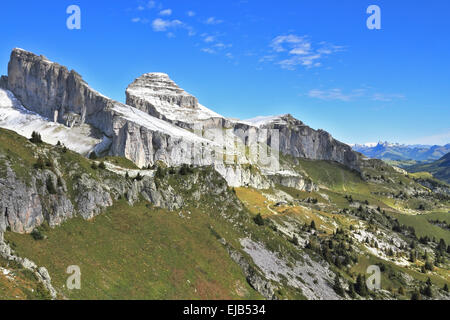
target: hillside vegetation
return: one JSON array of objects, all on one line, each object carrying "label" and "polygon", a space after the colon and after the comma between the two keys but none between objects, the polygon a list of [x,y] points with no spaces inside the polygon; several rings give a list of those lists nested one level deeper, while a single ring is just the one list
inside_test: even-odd
[{"label": "hillside vegetation", "polygon": [[[67,188],[59,187],[54,195],[44,186],[37,191],[44,204],[58,197],[66,196],[79,206],[85,190],[79,188],[80,181],[92,188],[91,179],[97,187],[111,194],[112,204],[107,203],[91,216],[76,215],[51,225],[49,216],[31,232],[15,232],[9,228],[4,235],[5,242],[16,255],[27,258],[48,270],[59,299],[391,299],[410,299],[418,294],[423,298],[450,299],[443,286],[450,285],[450,200],[447,195],[435,192],[417,181],[420,177],[402,173],[379,160],[363,160],[360,173],[331,161],[316,161],[283,157],[282,162],[315,188],[307,191],[276,184],[265,191],[248,187],[230,188],[222,177],[210,167],[188,167],[168,168],[164,166],[140,170],[119,158],[86,159],[59,146],[31,142],[9,131],[0,129],[0,180],[12,169],[17,177],[31,185],[45,172],[55,174]],[[50,298],[39,282],[22,267],[0,260],[2,267],[16,275],[12,280],[0,274],[0,298],[23,299],[45,299]],[[363,280],[369,265],[378,265],[381,271],[381,290],[370,291]],[[75,264],[81,268],[81,290],[70,290],[66,287],[67,267]],[[120,175],[109,169],[109,164],[138,172],[136,177]],[[43,167],[35,165],[41,156],[44,161]],[[46,166],[46,160],[51,160],[54,165]]]}]

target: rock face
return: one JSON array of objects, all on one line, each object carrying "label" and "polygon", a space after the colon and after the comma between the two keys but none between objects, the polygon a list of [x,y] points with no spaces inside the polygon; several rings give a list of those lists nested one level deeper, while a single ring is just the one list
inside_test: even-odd
[{"label": "rock face", "polygon": [[184,128],[193,129],[193,124],[215,118],[219,118],[223,119],[223,117],[216,113],[199,104],[197,98],[189,94],[173,82],[166,73],[147,73],[137,78],[134,82],[129,85],[126,91],[126,104],[134,107],[160,119],[173,123],[180,127]]},{"label": "rock face", "polygon": [[36,225],[40,225],[44,220],[43,210],[40,199],[37,192],[36,181],[32,181],[31,185],[27,186],[25,182],[18,179],[13,171],[8,166],[6,173],[6,177],[0,179],[0,199],[2,200],[0,203],[0,233],[6,230],[7,227],[16,232],[31,232]]},{"label": "rock face", "polygon": [[[167,74],[161,73],[149,73],[143,75],[135,80],[127,89],[127,99],[132,99],[137,96],[145,96],[149,100],[153,100],[154,106],[161,106],[165,104],[181,108],[185,108],[198,109],[198,99],[187,93],[172,81]],[[150,112],[144,108],[143,108],[143,111]]]},{"label": "rock face", "polygon": [[[220,128],[225,129],[231,129],[235,135],[239,135],[238,131],[259,130],[278,130],[280,142],[280,152],[291,156],[311,159],[336,161],[352,169],[359,170],[356,153],[352,151],[351,147],[336,140],[328,133],[322,130],[314,130],[290,115],[276,117],[258,118],[254,121],[238,121],[225,118],[198,104],[197,100],[176,85],[166,74],[155,73],[153,74],[146,74],[136,79],[126,90],[127,104],[146,112],[158,118],[163,119],[183,128],[194,129],[195,125],[200,125],[202,129]],[[271,138],[269,134],[265,143],[269,143]]]},{"label": "rock face", "polygon": [[296,157],[305,158],[315,160],[326,160],[338,162],[352,169],[359,171],[358,157],[356,153],[352,151],[351,147],[334,139],[328,132],[321,130],[315,130],[309,127],[302,122],[294,118],[290,115],[284,115],[262,124],[259,128],[266,129],[276,129],[279,133],[279,138],[280,152]]},{"label": "rock face", "polygon": [[5,76],[1,76],[0,79],[0,89],[7,89],[8,83],[8,78]]},{"label": "rock face", "polygon": [[[29,233],[46,221],[51,227],[59,225],[63,222],[73,217],[78,213],[86,219],[89,219],[100,213],[105,208],[112,205],[112,200],[110,195],[104,186],[91,179],[80,180],[76,186],[77,190],[75,200],[71,200],[63,180],[63,186],[57,186],[57,182],[58,178],[55,173],[49,170],[37,171],[28,183],[16,175],[12,169],[9,163],[6,163],[6,177],[0,177],[0,222],[0,233],[5,231],[8,228],[17,233]],[[54,194],[48,191],[48,184],[53,184]]]},{"label": "rock face", "polygon": [[56,113],[58,122],[64,123],[68,126],[78,125],[86,122],[94,125],[110,137],[113,133],[111,121],[105,121],[112,114],[107,110],[113,107],[114,102],[92,90],[74,70],[70,71],[65,67],[50,61],[42,56],[37,56],[32,53],[19,49],[13,49],[8,67],[8,88],[28,109],[36,112],[50,119],[54,119]]},{"label": "rock face", "polygon": [[[264,131],[270,132],[260,143],[268,144],[275,139],[269,130],[277,130],[279,134],[279,151],[283,154],[311,159],[336,161],[352,169],[359,170],[357,156],[350,147],[333,139],[326,131],[315,131],[289,115],[273,118],[259,123],[227,119],[199,104],[197,99],[180,88],[164,73],[148,73],[138,78],[126,89],[127,105],[112,100],[91,89],[76,72],[42,57],[20,49],[13,49],[8,67],[8,77],[4,77],[1,81],[21,102],[26,108],[69,127],[89,125],[105,136],[102,146],[94,149],[105,154],[126,157],[140,167],[152,166],[159,160],[172,167],[192,163],[193,153],[198,152],[207,156],[197,157],[195,165],[215,165],[217,171],[223,175],[231,186],[240,186],[247,185],[264,189],[270,185],[270,180],[259,175],[255,176],[245,169],[219,165],[208,155],[213,153],[218,144],[215,140],[202,135],[204,131],[210,129],[229,129],[235,137],[240,137],[242,132],[254,131],[258,134]],[[287,184],[292,185],[292,181],[284,180]],[[200,125],[200,130],[195,131],[196,127]]]},{"label": "rock face", "polygon": [[3,236],[0,232],[0,257],[1,257],[9,261],[12,261],[19,264],[24,268],[32,272],[35,276],[38,281],[42,283],[49,293],[52,299],[57,299],[57,292],[54,288],[51,283],[51,278],[46,268],[42,267],[38,268],[38,266],[32,261],[26,258],[23,258],[16,256],[13,250],[11,250],[10,246],[3,241]]},{"label": "rock face", "polygon": [[57,226],[69,219],[78,216],[88,220],[100,214],[108,207],[113,206],[113,201],[123,197],[131,205],[143,198],[157,207],[173,210],[182,208],[187,200],[200,201],[204,195],[217,195],[217,202],[228,190],[227,184],[217,171],[210,167],[193,170],[188,174],[182,176],[182,180],[175,187],[169,183],[170,174],[166,173],[161,176],[154,176],[155,171],[147,170],[138,171],[143,178],[139,179],[128,178],[108,170],[99,170],[94,174],[85,171],[82,166],[84,159],[80,156],[71,155],[72,162],[66,163],[66,154],[56,147],[44,146],[37,148],[29,142],[24,139],[24,143],[28,143],[35,153],[34,158],[45,156],[52,160],[52,164],[43,168],[22,166],[23,160],[19,159],[10,160],[10,152],[0,149],[0,239],[2,239],[2,233],[8,229],[17,233],[30,233],[45,222],[51,227]]},{"label": "rock face", "polygon": [[[13,49],[8,67],[8,81],[7,86],[22,103],[26,108],[50,119],[54,119],[70,127],[77,126],[87,123],[99,130],[111,140],[109,155],[123,156],[131,160],[141,167],[152,165],[157,161],[163,161],[170,165],[178,165],[185,162],[174,154],[172,150],[183,149],[185,144],[197,142],[208,144],[208,141],[199,138],[190,132],[158,119],[136,109],[107,98],[89,87],[75,71],[70,71],[66,68],[50,61],[44,57],[19,49]],[[168,100],[184,106],[195,104],[195,100],[186,95],[186,98]]]}]

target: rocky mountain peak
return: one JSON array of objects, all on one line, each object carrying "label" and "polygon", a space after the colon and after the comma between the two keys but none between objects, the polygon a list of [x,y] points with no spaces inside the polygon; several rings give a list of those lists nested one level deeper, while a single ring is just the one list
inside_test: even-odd
[{"label": "rocky mountain peak", "polygon": [[153,102],[156,106],[160,105],[171,104],[183,108],[190,108],[194,109],[198,108],[198,100],[181,88],[165,73],[146,73],[134,80],[134,82],[127,87],[127,96],[136,96],[144,99],[148,101]]}]

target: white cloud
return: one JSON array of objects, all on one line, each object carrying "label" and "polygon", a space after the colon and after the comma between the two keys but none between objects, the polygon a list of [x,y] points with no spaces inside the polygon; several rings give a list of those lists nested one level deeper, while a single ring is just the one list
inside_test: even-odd
[{"label": "white cloud", "polygon": [[162,16],[170,16],[172,14],[172,10],[170,9],[166,9],[161,11],[158,13]]},{"label": "white cloud", "polygon": [[204,38],[204,42],[209,43],[213,42],[215,41],[215,37],[213,36],[207,36]]},{"label": "white cloud", "polygon": [[135,23],[139,22],[142,20],[139,18],[133,18],[131,21]]},{"label": "white cloud", "polygon": [[374,91],[368,88],[355,89],[347,92],[345,92],[341,89],[337,88],[332,89],[314,89],[309,91],[307,95],[311,98],[315,98],[328,101],[332,100],[345,101],[343,102],[353,101],[357,99],[363,99],[381,102],[390,102],[401,99],[405,99],[405,96],[401,94],[395,94],[373,93],[370,91]]},{"label": "white cloud", "polygon": [[148,1],[145,5],[143,4],[138,6],[137,9],[139,11],[143,11],[147,9],[152,9],[156,7],[156,2],[154,1]]},{"label": "white cloud", "polygon": [[214,44],[214,47],[221,49],[230,48],[232,47],[232,44],[225,44],[221,42],[217,42],[219,43]]},{"label": "white cloud", "polygon": [[179,20],[165,20],[160,18],[156,18],[152,23],[152,26],[153,30],[157,32],[161,32],[166,31],[171,28],[175,28],[183,25],[183,23]]},{"label": "white cloud", "polygon": [[188,36],[190,36],[191,37],[196,35],[196,33],[194,29],[195,28],[193,28],[189,26],[185,25],[185,29],[186,28],[188,32]]},{"label": "white cloud", "polygon": [[[295,70],[298,66],[302,66],[306,68],[318,67],[323,64],[319,61],[326,56],[336,52],[342,51],[343,47],[330,44],[324,42],[314,45],[307,36],[300,36],[293,34],[281,35],[274,38],[269,45],[273,52],[279,55],[279,59],[275,59],[276,55],[267,55],[259,60],[260,62],[273,61],[278,60],[276,63],[284,69],[291,70]],[[271,57],[271,59],[267,59],[266,57]]]},{"label": "white cloud", "polygon": [[296,47],[289,52],[290,54],[295,55],[305,55],[309,53],[310,53],[311,48],[311,44],[309,43],[305,43],[300,46]]},{"label": "white cloud", "polygon": [[310,45],[306,40],[305,36],[301,37],[294,35],[284,35],[282,36],[278,36],[272,40],[270,45],[276,53],[277,52],[282,52],[287,50],[284,47],[285,44],[292,45],[294,45],[295,47],[300,46],[300,47]]},{"label": "white cloud", "polygon": [[202,48],[201,51],[207,53],[211,54],[215,54],[216,52],[216,51],[210,48]]},{"label": "white cloud", "polygon": [[193,17],[197,14],[193,11],[188,11],[187,14],[189,17]]},{"label": "white cloud", "polygon": [[335,88],[334,89],[322,90],[317,89],[311,90],[308,92],[308,96],[312,98],[315,98],[323,100],[337,100],[347,102],[352,100],[357,97],[361,97],[364,93],[364,89],[359,89],[351,91],[353,92],[348,93],[344,93],[341,89]]},{"label": "white cloud", "polygon": [[311,55],[293,56],[293,57],[279,61],[278,64],[284,69],[291,70],[295,70],[296,66],[300,65],[306,67],[306,68],[317,67],[321,65],[321,63],[315,61],[321,58],[321,54],[313,54]]},{"label": "white cloud", "polygon": [[196,33],[194,29],[194,28],[183,22],[177,19],[173,20],[158,18],[154,20],[153,19],[152,26],[153,30],[156,32],[162,32],[171,31],[168,33],[168,37],[171,38],[175,37],[175,35],[174,30],[180,28],[178,29],[183,29],[187,31],[188,32],[188,36],[193,37]]},{"label": "white cloud", "polygon": [[223,23],[223,20],[219,20],[214,17],[212,17],[208,18],[205,22],[205,24],[211,25],[215,25]]},{"label": "white cloud", "polygon": [[376,93],[372,95],[372,100],[377,101],[386,102],[390,102],[394,100],[403,99],[405,98],[405,96],[401,94],[390,94]]},{"label": "white cloud", "polygon": [[273,62],[276,58],[278,56],[274,55],[266,55],[262,57],[259,60],[260,63],[269,62]]}]

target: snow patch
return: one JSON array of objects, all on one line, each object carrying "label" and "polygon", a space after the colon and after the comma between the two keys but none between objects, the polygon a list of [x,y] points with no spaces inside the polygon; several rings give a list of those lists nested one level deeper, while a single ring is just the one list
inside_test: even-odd
[{"label": "snow patch", "polygon": [[69,149],[84,155],[88,154],[96,145],[102,142],[101,138],[97,137],[93,128],[88,125],[84,125],[79,127],[69,128],[61,124],[53,122],[42,116],[23,107],[10,91],[0,89],[0,127],[14,131],[23,136],[30,138],[33,131],[39,132],[45,142],[55,145],[59,141]]}]

